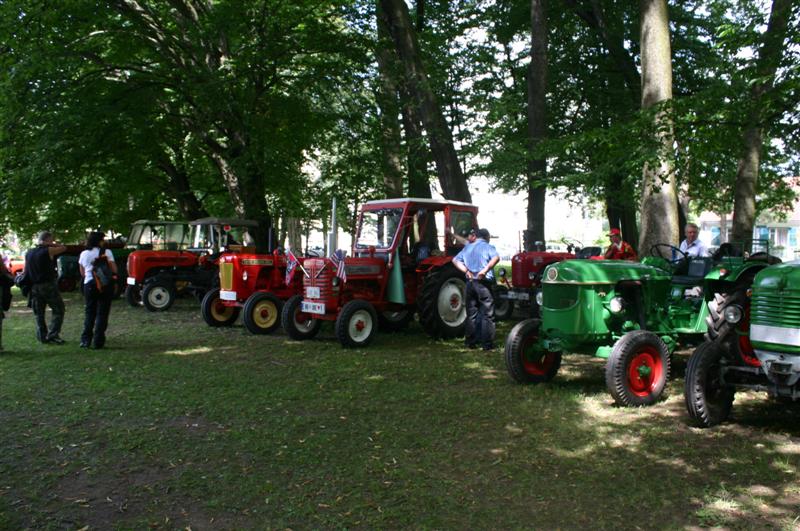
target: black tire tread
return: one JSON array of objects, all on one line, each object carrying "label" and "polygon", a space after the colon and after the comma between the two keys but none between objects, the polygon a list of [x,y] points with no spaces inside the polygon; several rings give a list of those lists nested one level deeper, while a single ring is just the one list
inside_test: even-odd
[{"label": "black tire tread", "polygon": [[235,322],[238,317],[240,309],[239,308],[235,308],[230,318],[222,321],[215,319],[211,310],[215,300],[219,298],[220,289],[215,289],[207,292],[201,302],[201,315],[208,326],[215,327],[221,327],[230,326]]},{"label": "black tire tread", "polygon": [[449,264],[432,271],[425,276],[418,304],[419,320],[425,332],[434,339],[439,338],[449,339],[464,336],[465,322],[454,328],[444,326],[438,312],[437,304],[439,291],[444,282],[448,279],[455,276],[464,276],[453,266]]},{"label": "black tire tread", "polygon": [[[257,335],[269,334],[273,332],[281,326],[282,318],[282,309],[283,303],[278,297],[271,293],[267,292],[255,292],[246,300],[243,309],[243,322],[247,330],[251,333]],[[269,300],[276,306],[277,316],[275,323],[271,326],[267,328],[263,328],[258,326],[252,316],[254,310],[257,304],[264,300]]]},{"label": "black tire tread", "polygon": [[[670,365],[671,357],[667,346],[658,336],[648,330],[635,330],[627,333],[617,340],[607,361],[605,369],[605,376],[607,388],[617,404],[623,406],[633,407],[651,405],[660,399],[670,375]],[[664,365],[664,378],[649,397],[638,397],[629,393],[627,387],[627,365],[626,360],[638,344],[638,342],[648,341],[658,348]]]},{"label": "black tire tread", "polygon": [[[372,341],[377,333],[378,325],[378,315],[373,306],[368,301],[357,299],[346,303],[341,309],[335,323],[335,333],[342,346],[346,348],[363,348],[368,346]],[[353,340],[349,335],[348,331],[350,319],[354,313],[361,310],[365,310],[371,315],[373,323],[370,335],[363,341],[359,343]]]},{"label": "black tire tread", "polygon": [[294,313],[298,308],[303,299],[302,295],[294,295],[287,300],[283,305],[281,312],[281,323],[284,330],[291,339],[300,341],[310,339],[317,335],[321,327],[322,323],[319,319],[313,319],[314,325],[308,332],[301,331],[294,325]]},{"label": "black tire tread", "polygon": [[546,375],[540,376],[531,374],[525,370],[522,360],[521,352],[521,348],[526,338],[532,334],[538,335],[541,324],[541,321],[537,319],[527,319],[516,324],[511,330],[506,338],[504,350],[504,355],[506,367],[510,377],[516,382],[526,384],[532,384],[548,382],[553,379],[560,368],[562,357],[560,351],[557,355],[556,361],[551,369]]},{"label": "black tire tread", "polygon": [[708,404],[706,389],[706,377],[709,370],[713,370],[715,365],[722,357],[721,344],[707,341],[698,346],[690,358],[686,370],[684,395],[688,414],[697,425],[706,428],[722,423],[729,417],[735,396],[735,389],[726,390],[721,395],[721,400],[718,411],[714,411]]}]

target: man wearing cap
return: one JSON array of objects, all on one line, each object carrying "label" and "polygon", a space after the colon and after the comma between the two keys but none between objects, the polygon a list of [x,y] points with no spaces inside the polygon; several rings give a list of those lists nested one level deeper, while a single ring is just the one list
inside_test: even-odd
[{"label": "man wearing cap", "polygon": [[492,350],[494,346],[495,331],[494,314],[494,304],[492,292],[492,286],[494,282],[493,268],[499,260],[499,256],[494,246],[489,243],[490,235],[488,229],[479,229],[476,234],[474,242],[467,244],[453,259],[454,266],[465,274],[467,279],[466,296],[467,315],[465,344],[470,348],[477,348],[479,342],[484,350]]},{"label": "man wearing cap", "polygon": [[[65,306],[57,285],[56,257],[66,251],[66,247],[54,242],[52,234],[48,231],[42,231],[38,236],[37,246],[26,253],[25,260],[25,274],[30,277],[32,283],[30,297],[31,307],[36,319],[36,335],[38,340],[43,343],[63,344],[64,340],[60,336],[60,331],[64,320]],[[51,307],[52,317],[49,332],[45,317],[47,306]]]},{"label": "man wearing cap", "polygon": [[637,261],[638,257],[632,246],[623,240],[622,240],[620,228],[612,228],[609,233],[609,237],[611,242],[604,254],[604,258],[608,259]]}]

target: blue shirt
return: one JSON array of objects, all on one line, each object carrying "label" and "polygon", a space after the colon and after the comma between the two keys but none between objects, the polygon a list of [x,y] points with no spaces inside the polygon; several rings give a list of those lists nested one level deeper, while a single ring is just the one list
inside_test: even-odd
[{"label": "blue shirt", "polygon": [[[454,259],[464,264],[470,272],[476,275],[494,258],[499,256],[494,246],[482,239],[478,239],[474,242],[466,245],[458,254]],[[485,277],[487,280],[494,280],[493,270],[489,270]]]}]

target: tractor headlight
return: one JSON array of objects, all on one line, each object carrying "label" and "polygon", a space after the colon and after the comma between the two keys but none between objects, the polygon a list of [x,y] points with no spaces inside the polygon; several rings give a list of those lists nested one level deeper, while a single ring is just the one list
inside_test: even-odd
[{"label": "tractor headlight", "polygon": [[340,278],[336,276],[334,276],[332,280],[332,285],[333,287],[337,287],[338,286],[340,282]]},{"label": "tractor headlight", "polygon": [[505,278],[507,274],[506,271],[506,269],[501,267],[501,268],[498,269],[498,276],[502,278]]},{"label": "tractor headlight", "polygon": [[549,267],[547,270],[546,274],[547,280],[552,282],[556,280],[558,276],[558,269],[554,267]]},{"label": "tractor headlight", "polygon": [[624,300],[620,297],[613,297],[609,303],[609,309],[612,313],[617,314],[621,313],[624,309]]},{"label": "tractor headlight", "polygon": [[723,312],[723,316],[726,322],[731,324],[735,324],[740,322],[743,316],[743,311],[741,307],[737,305],[732,305],[725,308]]},{"label": "tractor headlight", "polygon": [[242,275],[242,279],[245,283],[246,282],[248,278],[248,274],[247,271],[244,271]]},{"label": "tractor headlight", "polygon": [[535,296],[535,300],[537,305],[542,306],[543,302],[543,291],[541,290],[537,290]]},{"label": "tractor headlight", "polygon": [[528,276],[529,280],[534,281],[536,277],[536,273],[534,272],[529,272]]}]

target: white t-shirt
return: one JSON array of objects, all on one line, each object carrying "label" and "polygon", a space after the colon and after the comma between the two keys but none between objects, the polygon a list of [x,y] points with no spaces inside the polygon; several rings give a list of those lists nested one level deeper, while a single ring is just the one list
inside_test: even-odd
[{"label": "white t-shirt", "polygon": [[[79,263],[84,269],[85,274],[84,279],[84,285],[94,281],[93,272],[93,263],[100,255],[100,249],[96,247],[92,249],[82,251],[79,257]],[[109,262],[114,262],[114,258],[112,252],[106,248],[105,253]]]},{"label": "white t-shirt", "polygon": [[680,250],[687,254],[688,256],[693,257],[705,257],[709,256],[709,254],[706,246],[701,240],[697,239],[690,244],[684,239],[680,245]]}]

